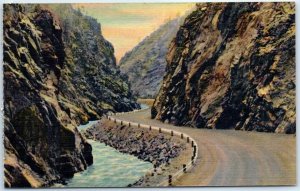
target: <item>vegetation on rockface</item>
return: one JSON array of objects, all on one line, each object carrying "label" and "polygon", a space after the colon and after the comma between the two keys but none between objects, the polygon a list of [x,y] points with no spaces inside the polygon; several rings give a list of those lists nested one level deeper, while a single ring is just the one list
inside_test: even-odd
[{"label": "vegetation on rockface", "polygon": [[92,18],[84,16],[79,12],[72,9],[71,5],[25,5],[12,4],[4,6],[3,28],[4,32],[4,105],[4,141],[5,149],[4,170],[6,187],[39,187],[49,185],[56,181],[72,176],[76,172],[83,170],[93,162],[92,149],[75,127],[80,123],[84,123],[91,119],[99,118],[104,113],[110,111],[128,111],[138,107],[126,81],[126,77],[120,73],[116,66],[112,45],[103,38],[99,24]]},{"label": "vegetation on rockface", "polygon": [[147,37],[136,46],[132,50],[128,52],[121,58],[120,63],[120,68],[123,73],[127,74],[133,91],[135,95],[139,97],[146,98],[155,98],[158,92],[162,82],[165,70],[166,64],[166,59],[165,59],[168,49],[169,44],[175,36],[178,29],[180,25],[183,21],[183,17],[181,17],[170,21],[163,25]]},{"label": "vegetation on rockface", "polygon": [[[124,111],[128,111],[139,107],[132,95],[127,80],[127,76],[120,73],[120,71],[116,65],[113,46],[109,42],[105,40],[101,33],[101,26],[94,18],[87,16],[83,16],[80,11],[76,11],[69,5],[65,4],[53,4],[45,6],[56,13],[63,28],[63,40],[66,45],[66,68],[63,72],[61,83],[59,85],[64,98],[71,101],[73,103],[78,103],[78,100],[84,100],[80,105],[73,109],[84,108],[85,112],[91,116],[108,112],[109,111],[119,112]],[[61,103],[68,105],[66,100],[62,98]],[[72,89],[68,84],[75,84],[74,89]],[[72,92],[76,91],[77,98]]]},{"label": "vegetation on rockface", "polygon": [[163,121],[167,121],[176,125],[186,125],[203,128],[255,130],[269,132],[295,133],[296,129],[295,98],[295,4],[288,2],[274,3],[202,3],[197,5],[197,9],[187,17],[170,46],[167,58],[166,73],[163,80],[163,84],[152,108],[152,117]]}]

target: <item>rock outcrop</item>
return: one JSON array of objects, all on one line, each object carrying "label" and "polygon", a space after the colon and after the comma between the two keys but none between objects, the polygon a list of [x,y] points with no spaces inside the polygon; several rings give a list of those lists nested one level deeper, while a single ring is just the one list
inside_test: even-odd
[{"label": "rock outcrop", "polygon": [[197,10],[189,15],[177,33],[176,37],[171,43],[167,57],[166,73],[163,80],[163,84],[152,108],[152,117],[163,121],[167,121],[176,125],[185,125],[203,128],[253,130],[267,132],[296,133],[295,96],[295,3],[285,2],[278,3],[209,3],[197,4]]},{"label": "rock outcrop", "polygon": [[184,148],[185,150],[185,144],[174,140],[177,139],[176,138],[162,134],[156,131],[149,131],[149,130],[130,127],[123,125],[118,125],[111,121],[103,120],[97,125],[89,128],[85,130],[84,135],[91,139],[95,138],[95,139],[108,145],[116,149],[121,152],[130,154],[135,156],[142,160],[150,162],[156,167],[158,167],[163,164],[169,163],[171,159],[177,157]]},{"label": "rock outcrop", "polygon": [[170,21],[160,27],[152,33],[142,41],[135,47],[130,51],[123,56],[120,61],[120,68],[123,73],[127,74],[134,94],[142,98],[152,98],[156,97],[162,82],[165,70],[166,64],[166,55],[168,51],[169,44],[175,36],[178,29],[180,25],[183,21],[183,17],[181,17]]},{"label": "rock outcrop", "polygon": [[51,185],[55,181],[70,177],[76,172],[84,170],[88,165],[93,164],[92,149],[79,132],[76,127],[79,123],[85,123],[90,119],[100,118],[103,113],[110,111],[128,111],[139,107],[135,102],[124,76],[122,76],[116,66],[112,45],[101,36],[100,26],[95,19],[84,16],[69,5],[54,6],[26,5],[10,4],[12,5],[4,5],[4,17],[3,21],[4,33],[4,132],[5,157],[4,162],[5,187],[39,187]]}]

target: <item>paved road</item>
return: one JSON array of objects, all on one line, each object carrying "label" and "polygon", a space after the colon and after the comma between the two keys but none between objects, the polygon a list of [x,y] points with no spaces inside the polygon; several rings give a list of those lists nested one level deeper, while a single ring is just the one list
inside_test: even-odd
[{"label": "paved road", "polygon": [[176,184],[179,186],[239,186],[262,185],[292,185],[296,184],[296,137],[292,135],[269,133],[250,132],[229,130],[218,130],[198,129],[186,127],[178,127],[168,124],[161,123],[160,121],[150,119],[150,109],[137,112],[114,116],[118,119],[161,127],[178,131],[188,134],[197,141],[199,152],[199,156],[197,160],[196,165],[191,171],[183,176]]}]

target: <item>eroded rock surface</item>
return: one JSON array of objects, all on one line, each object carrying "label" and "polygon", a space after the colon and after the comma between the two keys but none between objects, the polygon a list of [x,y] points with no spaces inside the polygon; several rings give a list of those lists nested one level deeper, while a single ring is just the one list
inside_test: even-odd
[{"label": "eroded rock surface", "polygon": [[101,33],[100,26],[95,19],[84,16],[79,12],[72,9],[71,5],[47,6],[10,4],[12,5],[4,5],[4,81],[4,143],[5,149],[4,170],[6,187],[38,187],[51,185],[55,181],[72,176],[76,172],[84,170],[88,165],[93,164],[92,149],[75,127],[81,123],[85,123],[90,119],[100,118],[101,114],[111,111],[128,111],[139,107],[135,102],[124,76],[119,75],[120,71],[116,67],[112,45],[104,39]]},{"label": "eroded rock surface", "polygon": [[166,55],[168,51],[169,44],[175,36],[178,29],[184,18],[182,17],[170,21],[160,27],[152,33],[142,41],[135,47],[130,51],[123,56],[120,61],[120,68],[122,72],[128,75],[128,80],[130,81],[132,90],[138,97],[147,98],[152,98],[156,97],[162,82],[165,70],[166,64]]},{"label": "eroded rock surface", "polygon": [[175,39],[171,43],[167,57],[166,73],[163,80],[163,84],[152,108],[152,117],[178,125],[186,125],[201,128],[229,129],[230,128],[268,132],[296,133],[295,96],[295,3],[205,3],[197,4],[197,10],[190,14],[180,28]]}]

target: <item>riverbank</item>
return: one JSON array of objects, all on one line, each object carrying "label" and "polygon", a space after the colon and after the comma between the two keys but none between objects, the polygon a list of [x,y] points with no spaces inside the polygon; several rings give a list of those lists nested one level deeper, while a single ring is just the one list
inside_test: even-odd
[{"label": "riverbank", "polygon": [[64,184],[56,184],[52,187],[57,188],[82,188],[86,187],[95,188],[106,188],[110,187],[119,188],[125,187],[139,179],[141,177],[145,175],[148,171],[152,170],[153,166],[150,162],[146,162],[137,158],[133,155],[121,153],[115,149],[100,142],[88,139],[88,143],[92,146],[93,150],[92,151],[94,161],[93,165],[89,166],[86,170],[75,174],[72,178],[65,180]]},{"label": "riverbank", "polygon": [[154,171],[147,174],[136,182],[128,186],[159,186],[159,183],[169,175],[176,172],[181,169],[183,164],[187,164],[190,159],[192,151],[191,147],[188,147],[186,143],[178,137],[160,133],[157,131],[125,126],[126,125],[119,125],[106,119],[102,119],[98,124],[86,130],[84,134],[88,138],[97,140],[106,144],[116,149],[121,152],[131,154],[142,160],[150,162],[153,164]]}]

